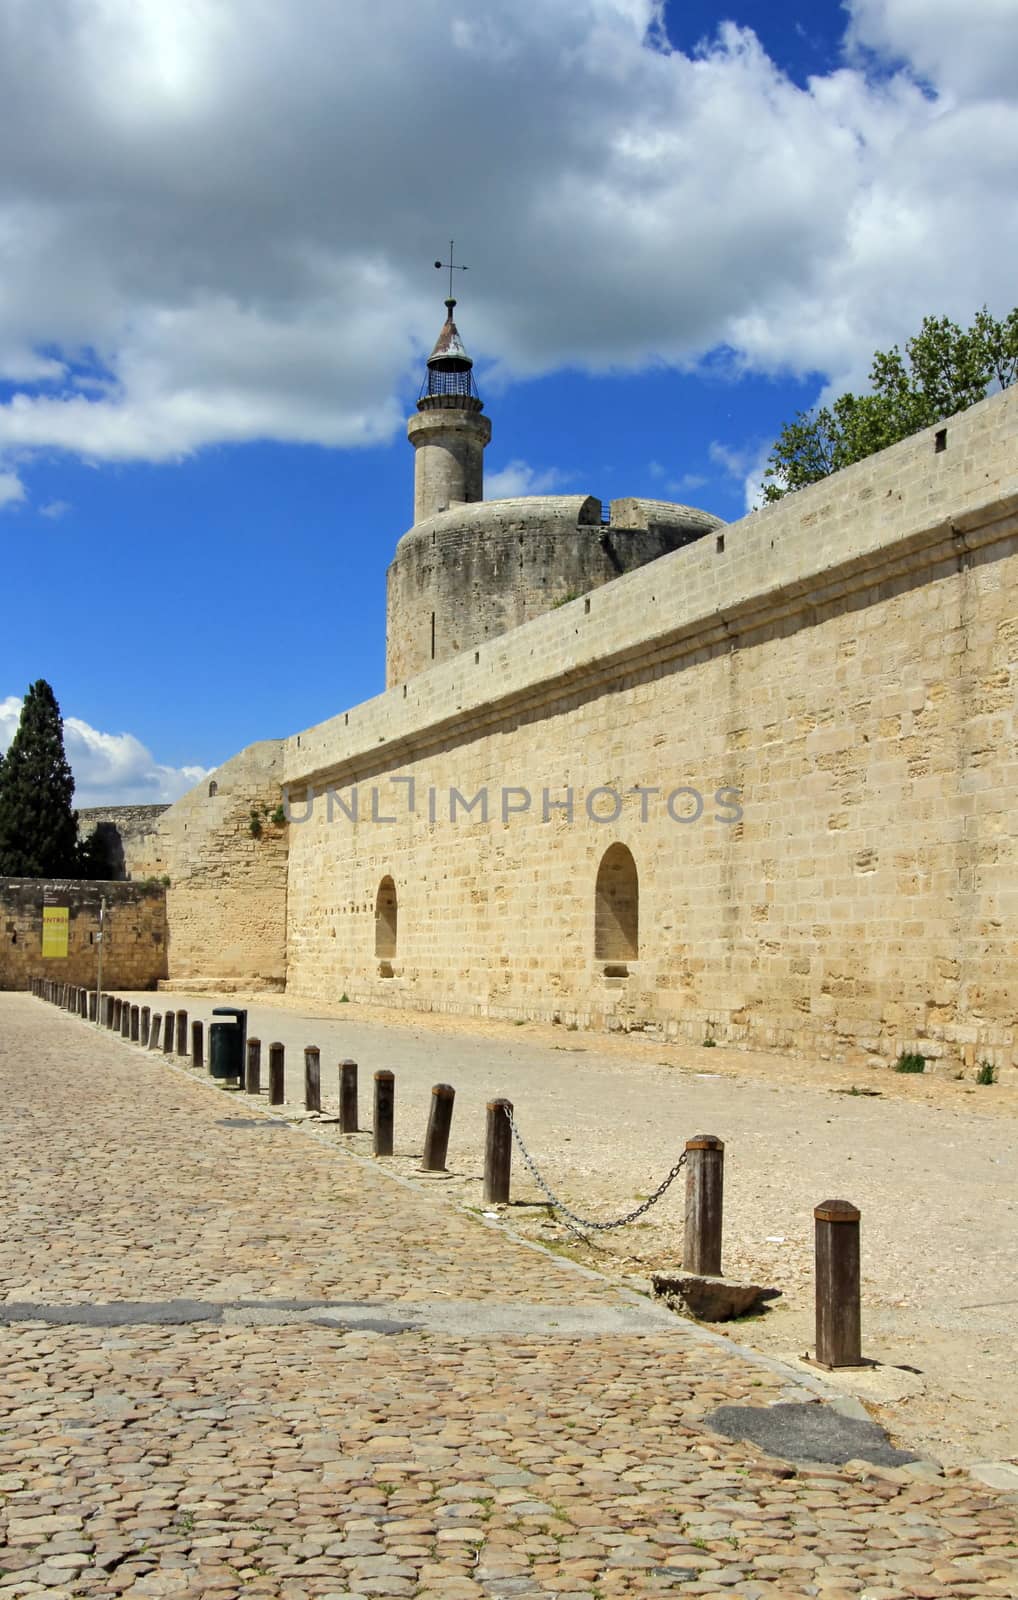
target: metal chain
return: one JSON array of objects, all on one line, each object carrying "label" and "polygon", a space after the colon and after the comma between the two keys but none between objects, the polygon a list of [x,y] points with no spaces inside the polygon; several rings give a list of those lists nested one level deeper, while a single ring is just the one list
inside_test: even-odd
[{"label": "metal chain", "polygon": [[531,1174],[548,1199],[553,1208],[560,1212],[571,1230],[606,1231],[621,1227],[635,1221],[651,1209],[662,1197],[677,1177],[687,1159],[687,1151],[683,1151],[678,1160],[655,1191],[633,1211],[617,1219],[603,1222],[581,1218],[557,1198],[541,1174],[518,1129],[511,1109],[506,1105],[505,1110],[513,1136],[525,1163]]}]

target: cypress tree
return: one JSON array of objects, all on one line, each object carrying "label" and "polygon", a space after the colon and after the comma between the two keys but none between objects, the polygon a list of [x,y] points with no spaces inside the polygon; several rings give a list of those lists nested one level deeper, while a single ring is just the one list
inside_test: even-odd
[{"label": "cypress tree", "polygon": [[27,691],[17,732],[0,767],[0,875],[57,878],[77,875],[77,817],[72,805],[75,782],[64,750],[62,717],[51,686],[41,679]]}]

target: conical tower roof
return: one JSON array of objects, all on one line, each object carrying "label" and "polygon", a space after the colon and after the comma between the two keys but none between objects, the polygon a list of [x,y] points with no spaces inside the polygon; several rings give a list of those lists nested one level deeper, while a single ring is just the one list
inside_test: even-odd
[{"label": "conical tower roof", "polygon": [[481,410],[481,403],[472,374],[473,363],[464,346],[453,317],[456,301],[450,298],[445,301],[447,316],[427,363],[427,372],[418,403],[419,407],[425,402],[443,397],[445,406],[458,402],[469,410]]},{"label": "conical tower roof", "polygon": [[457,303],[453,298],[445,301],[447,317],[427,363],[429,367],[444,371],[469,371],[472,367],[473,363],[464,346],[453,318],[453,312]]}]

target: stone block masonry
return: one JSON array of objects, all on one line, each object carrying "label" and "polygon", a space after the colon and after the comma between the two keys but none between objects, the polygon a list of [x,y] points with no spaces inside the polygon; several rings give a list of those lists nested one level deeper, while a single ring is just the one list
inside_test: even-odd
[{"label": "stone block masonry", "polygon": [[80,836],[83,840],[97,832],[105,844],[111,868],[111,876],[126,880],[136,876],[134,868],[151,854],[151,838],[163,813],[169,809],[168,803],[151,805],[114,806],[79,809],[78,814]]},{"label": "stone block masonry", "polygon": [[[26,990],[32,977],[39,976],[90,988],[96,984],[98,961],[99,910],[103,897],[107,902],[103,928],[103,987],[134,990],[154,988],[166,971],[167,938],[165,892],[162,886],[132,883],[0,878],[0,990]],[[43,909],[51,906],[68,908],[68,957],[42,957]]]},{"label": "stone block masonry", "polygon": [[631,499],[612,502],[609,523],[603,523],[601,501],[585,496],[542,496],[460,505],[416,523],[400,541],[387,576],[387,684],[391,688],[456,655],[490,643],[499,636],[723,526],[717,518],[695,508]]},{"label": "stone block masonry", "polygon": [[165,980],[170,987],[277,990],[284,986],[286,965],[286,829],[272,819],[280,806],[282,773],[281,746],[277,741],[263,741],[247,748],[215,771],[162,815],[148,842],[149,854],[136,862],[136,869],[159,879],[168,878],[167,903],[169,934]]},{"label": "stone block masonry", "polygon": [[[1018,393],[1014,390],[560,607],[286,742],[282,761],[296,819],[313,796],[311,820],[289,828],[288,987],[298,995],[369,999],[476,1014],[552,1018],[833,1055],[915,1049],[956,1062],[1016,1062],[1014,967],[1018,930],[1014,701],[1018,666]],[[638,892],[629,959],[604,959],[595,943],[600,864],[613,844],[631,852]],[[392,879],[395,952],[379,959],[376,935],[380,886]],[[488,807],[452,804],[453,789],[470,801],[485,790]],[[592,818],[586,800],[598,789],[605,822]],[[714,796],[737,790],[739,815]],[[502,789],[521,792],[505,814]],[[327,789],[343,799],[328,818]]]}]

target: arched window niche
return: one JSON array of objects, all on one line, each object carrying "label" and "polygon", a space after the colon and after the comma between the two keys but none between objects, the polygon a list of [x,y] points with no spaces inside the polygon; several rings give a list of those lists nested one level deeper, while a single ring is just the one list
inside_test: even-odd
[{"label": "arched window niche", "polygon": [[381,881],[377,892],[375,911],[375,954],[382,964],[380,970],[380,976],[392,976],[391,962],[397,955],[398,902],[395,884],[392,876],[386,875]]},{"label": "arched window niche", "polygon": [[608,848],[602,858],[597,874],[595,894],[595,959],[606,963],[605,976],[623,977],[628,975],[626,963],[636,960],[639,954],[639,882],[636,864],[631,851],[622,843],[615,843]]},{"label": "arched window niche", "polygon": [[214,780],[210,780],[208,787],[208,796],[211,798],[216,796],[218,792],[218,783]]}]

